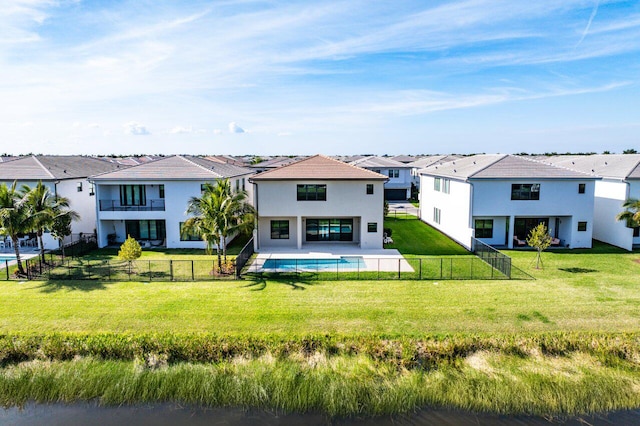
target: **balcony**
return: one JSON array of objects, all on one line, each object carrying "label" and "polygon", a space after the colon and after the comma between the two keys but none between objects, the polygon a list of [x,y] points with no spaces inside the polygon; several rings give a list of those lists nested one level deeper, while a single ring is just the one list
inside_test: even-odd
[{"label": "balcony", "polygon": [[165,199],[159,199],[157,200],[147,200],[145,205],[122,205],[119,200],[99,200],[99,205],[100,211],[165,211]]}]

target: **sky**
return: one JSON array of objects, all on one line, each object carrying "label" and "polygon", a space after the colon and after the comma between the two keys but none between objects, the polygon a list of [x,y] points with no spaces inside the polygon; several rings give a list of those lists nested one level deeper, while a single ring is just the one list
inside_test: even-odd
[{"label": "sky", "polygon": [[352,0],[294,1],[162,1],[2,0],[0,8],[0,154],[228,154],[232,155],[355,154],[396,155],[400,154],[596,152],[640,149],[640,1],[557,0],[369,1]]}]

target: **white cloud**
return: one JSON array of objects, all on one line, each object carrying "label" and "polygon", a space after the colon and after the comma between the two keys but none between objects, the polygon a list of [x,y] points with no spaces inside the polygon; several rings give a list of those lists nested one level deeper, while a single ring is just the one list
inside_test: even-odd
[{"label": "white cloud", "polygon": [[220,129],[214,129],[213,132],[214,134],[218,135],[222,133],[222,130]]},{"label": "white cloud", "polygon": [[171,135],[172,134],[187,134],[192,133],[194,132],[192,127],[191,126],[187,127],[179,126],[177,126],[170,130]]},{"label": "white cloud", "polygon": [[139,123],[133,121],[127,123],[123,126],[125,130],[125,134],[134,135],[149,135],[151,134],[147,128],[143,125]]},{"label": "white cloud", "polygon": [[246,131],[235,122],[230,122],[228,126],[229,132],[232,133],[245,133]]}]

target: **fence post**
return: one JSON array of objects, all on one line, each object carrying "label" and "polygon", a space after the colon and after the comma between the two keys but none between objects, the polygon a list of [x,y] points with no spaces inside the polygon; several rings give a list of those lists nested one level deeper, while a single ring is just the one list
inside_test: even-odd
[{"label": "fence post", "polygon": [[5,259],[5,266],[7,281],[9,281],[10,277],[8,264],[8,260]]},{"label": "fence post", "polygon": [[170,277],[171,281],[174,281],[173,264],[173,260],[170,260]]},{"label": "fence post", "polygon": [[71,276],[71,270],[68,258],[67,260],[67,264],[68,274],[69,279]]},{"label": "fence post", "polygon": [[422,280],[422,258],[419,258],[419,279]]},{"label": "fence post", "polygon": [[444,278],[443,277],[443,258],[440,258],[440,279]]},{"label": "fence post", "polygon": [[402,278],[401,277],[401,259],[398,259],[398,279]]},{"label": "fence post", "polygon": [[495,259],[494,257],[494,261],[493,261],[489,264],[492,265],[491,272],[491,276],[492,280],[494,277],[495,263]]},{"label": "fence post", "polygon": [[192,281],[195,281],[194,268],[194,262],[195,261],[191,260],[191,267],[192,277]]},{"label": "fence post", "polygon": [[149,259],[148,263],[149,277],[149,281],[152,281],[152,275],[151,266],[151,262]]}]

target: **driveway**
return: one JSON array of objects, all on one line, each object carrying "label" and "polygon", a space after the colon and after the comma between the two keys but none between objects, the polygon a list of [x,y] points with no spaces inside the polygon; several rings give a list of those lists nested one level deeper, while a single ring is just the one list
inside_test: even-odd
[{"label": "driveway", "polygon": [[389,216],[393,216],[395,214],[408,214],[416,216],[420,215],[419,214],[419,209],[411,204],[410,202],[406,201],[389,201]]}]

